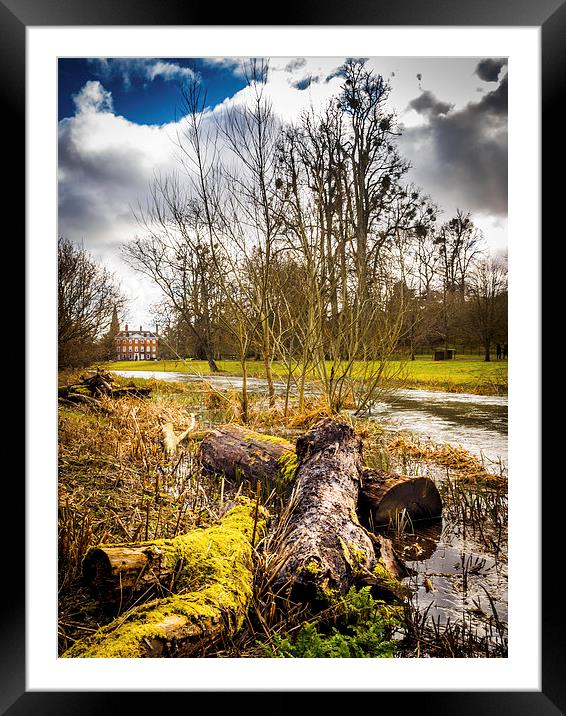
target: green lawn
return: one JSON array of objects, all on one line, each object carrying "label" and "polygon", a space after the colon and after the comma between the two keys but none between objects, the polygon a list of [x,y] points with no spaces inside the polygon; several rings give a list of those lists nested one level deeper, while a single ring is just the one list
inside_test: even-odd
[{"label": "green lawn", "polygon": [[[395,373],[400,369],[397,382],[408,387],[488,394],[502,394],[507,392],[507,361],[484,362],[479,356],[460,356],[450,361],[433,361],[431,356],[417,356],[416,360],[407,362],[391,361],[391,367]],[[120,361],[105,363],[104,368],[112,370],[158,371],[172,371],[203,375],[211,374],[207,361],[195,360],[179,361],[171,360],[161,361]],[[237,360],[217,361],[219,369],[226,374],[237,376],[241,374],[241,366]],[[248,375],[255,377],[264,377],[264,370],[262,361],[248,361]],[[285,367],[277,362],[273,362],[273,376],[282,378],[287,375]],[[360,374],[363,366],[359,363],[355,368],[355,373]]]}]

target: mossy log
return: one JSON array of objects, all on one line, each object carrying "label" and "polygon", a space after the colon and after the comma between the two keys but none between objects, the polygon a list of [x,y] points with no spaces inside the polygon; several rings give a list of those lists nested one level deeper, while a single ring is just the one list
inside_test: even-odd
[{"label": "mossy log", "polygon": [[372,542],[366,530],[359,524],[356,514],[360,479],[361,441],[349,424],[326,418],[297,440],[296,450],[298,461],[295,484],[291,498],[280,525],[273,564],[277,565],[272,576],[272,591],[280,596],[313,603],[330,601],[339,594],[345,594],[352,585],[371,572],[377,561]]},{"label": "mossy log", "polygon": [[[270,489],[292,483],[298,463],[295,449],[290,442],[268,435],[264,435],[236,425],[225,425],[210,432],[201,443],[201,458],[205,468],[213,472],[223,473],[230,478],[246,479],[253,482],[260,478]],[[403,511],[412,522],[440,517],[442,512],[442,501],[438,490],[431,479],[423,477],[408,477],[362,467],[361,474],[360,496],[357,507],[360,519],[366,524],[373,527],[382,526],[394,522]]]},{"label": "mossy log", "polygon": [[[219,524],[206,529],[197,529],[173,540],[159,540],[151,543],[153,549],[158,549],[161,553],[159,560],[161,576],[175,574],[175,594],[159,599],[154,599],[128,611],[89,637],[75,644],[62,655],[65,657],[127,657],[182,657],[197,654],[202,657],[207,647],[222,635],[228,637],[236,633],[242,624],[252,592],[253,570],[251,541],[253,533],[262,534],[266,520],[261,510],[256,521],[256,508],[250,501],[239,498],[239,504],[228,512]],[[137,563],[143,567],[143,553],[137,553]],[[115,547],[97,547],[100,554]],[[129,577],[134,573],[133,566],[135,560],[132,555]]]},{"label": "mossy log", "polygon": [[224,474],[228,479],[249,481],[254,487],[259,480],[267,489],[281,489],[291,484],[294,478],[297,465],[297,455],[293,444],[281,438],[262,434],[234,424],[229,424],[211,430],[201,442],[200,456],[203,467],[209,471]]}]

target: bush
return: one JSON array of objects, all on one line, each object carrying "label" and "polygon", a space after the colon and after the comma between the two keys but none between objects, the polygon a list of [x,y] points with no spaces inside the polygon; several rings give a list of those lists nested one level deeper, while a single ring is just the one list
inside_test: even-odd
[{"label": "bush", "polygon": [[334,624],[327,622],[308,622],[301,628],[294,639],[275,634],[270,644],[261,644],[262,649],[267,657],[294,658],[390,658],[395,656],[396,643],[391,640],[392,631],[399,622],[394,610],[371,596],[369,586],[358,590],[351,588],[347,596],[337,603],[338,611],[334,618]]}]

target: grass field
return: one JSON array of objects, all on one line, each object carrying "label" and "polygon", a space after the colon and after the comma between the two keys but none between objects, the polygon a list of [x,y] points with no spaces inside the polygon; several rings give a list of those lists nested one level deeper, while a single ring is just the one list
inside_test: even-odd
[{"label": "grass field", "polygon": [[[479,394],[505,394],[507,390],[507,361],[484,362],[479,356],[462,356],[450,361],[433,361],[431,355],[417,356],[415,360],[402,363],[398,361],[391,361],[392,372],[399,374],[395,381],[401,386],[433,390],[443,390],[451,392],[467,392]],[[211,373],[207,361],[193,360],[161,360],[159,361],[120,361],[104,363],[104,368],[112,370],[158,371],[173,371],[205,376]],[[241,366],[237,360],[222,360],[217,362],[220,371],[227,375],[241,376]],[[262,378],[265,374],[262,361],[248,361],[249,376]],[[273,363],[274,378],[282,378],[286,376],[286,368],[278,362]],[[355,372],[361,373],[361,364],[355,367]]]}]

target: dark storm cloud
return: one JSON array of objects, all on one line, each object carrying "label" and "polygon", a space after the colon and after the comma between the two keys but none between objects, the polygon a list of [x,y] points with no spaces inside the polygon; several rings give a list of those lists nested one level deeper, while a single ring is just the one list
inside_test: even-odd
[{"label": "dark storm cloud", "polygon": [[292,72],[298,69],[300,69],[306,65],[306,58],[300,57],[301,58],[296,58],[290,61],[284,68],[286,72]]},{"label": "dark storm cloud", "polygon": [[486,82],[497,82],[502,67],[507,64],[507,60],[503,58],[497,59],[486,58],[479,62],[475,70],[475,74],[481,79]]},{"label": "dark storm cloud", "polygon": [[87,243],[112,244],[116,239],[116,233],[132,222],[132,207],[137,205],[139,198],[146,195],[149,172],[146,168],[143,154],[132,147],[118,145],[101,147],[94,151],[85,148],[85,134],[89,130],[77,128],[77,119],[63,119],[59,125],[58,158],[59,181],[58,185],[59,233],[75,240],[85,239]]},{"label": "dark storm cloud", "polygon": [[[428,109],[422,112],[429,120],[425,125],[407,129],[401,139],[401,148],[413,164],[412,177],[442,205],[456,205],[465,209],[485,214],[504,216],[507,212],[507,80],[506,75],[497,87],[476,102],[469,103],[462,110],[439,113]],[[438,105],[436,98],[431,103],[433,108]],[[422,94],[410,104],[422,99]]]},{"label": "dark storm cloud", "polygon": [[342,67],[339,67],[329,74],[327,76],[325,79],[326,84],[327,83],[331,80],[336,77],[344,77],[345,73]]},{"label": "dark storm cloud", "polygon": [[428,91],[422,91],[420,95],[412,100],[411,101],[408,106],[416,111],[420,114],[427,116],[434,116],[442,114],[446,114],[452,109],[454,105],[437,99],[433,93],[427,90]]},{"label": "dark storm cloud", "polygon": [[313,82],[318,84],[319,78],[315,76],[309,75],[295,82],[290,85],[299,90],[304,90],[308,88]]}]

